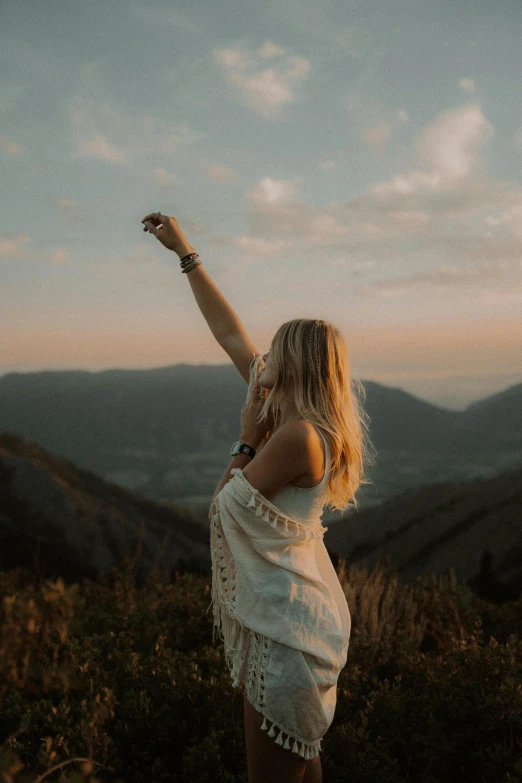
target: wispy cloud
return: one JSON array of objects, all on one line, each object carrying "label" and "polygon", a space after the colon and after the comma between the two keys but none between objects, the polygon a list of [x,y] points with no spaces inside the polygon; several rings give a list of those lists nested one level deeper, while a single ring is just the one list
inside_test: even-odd
[{"label": "wispy cloud", "polygon": [[338,166],[337,162],[333,160],[328,160],[320,162],[319,167],[321,171],[333,171],[337,170]]},{"label": "wispy cloud", "polygon": [[57,248],[51,255],[51,263],[58,265],[63,264],[69,260],[69,254],[62,248]]},{"label": "wispy cloud", "polygon": [[463,78],[459,80],[459,87],[463,90],[471,94],[475,92],[475,84],[473,79],[467,78]]},{"label": "wispy cloud", "polygon": [[54,208],[58,208],[60,217],[68,224],[75,224],[81,226],[85,226],[91,217],[90,210],[84,206],[73,200],[63,197],[47,196],[45,200]]},{"label": "wispy cloud", "polygon": [[124,163],[126,160],[125,154],[105,137],[100,134],[95,134],[87,136],[78,131],[74,135],[75,148],[71,157],[80,157],[94,159],[99,159],[118,164]]},{"label": "wispy cloud", "polygon": [[511,279],[511,274],[514,268],[513,262],[503,259],[492,259],[465,266],[443,264],[434,269],[427,272],[413,273],[407,276],[376,281],[375,283],[359,286],[358,291],[364,295],[383,297],[401,295],[413,288],[427,285],[434,288],[450,288],[477,283],[494,283],[504,280]]},{"label": "wispy cloud", "polygon": [[[277,118],[285,106],[294,103],[299,99],[296,91],[311,73],[312,67],[310,61],[303,57],[289,54],[283,49],[272,42],[267,41],[254,52],[238,45],[226,48],[217,48],[213,50],[214,59],[224,72],[228,82],[233,88],[238,100],[256,113],[267,119]],[[276,64],[266,68],[262,67],[266,59],[277,59]]]},{"label": "wispy cloud", "polygon": [[270,177],[264,177],[258,184],[247,191],[246,195],[251,203],[262,208],[268,207],[272,205],[279,205],[288,204],[297,200],[300,188],[303,182],[303,177],[297,177],[287,180],[280,180]]},{"label": "wispy cloud", "polygon": [[386,149],[391,132],[390,124],[383,120],[372,127],[363,130],[362,137],[365,143],[375,151],[380,154]]},{"label": "wispy cloud", "polygon": [[117,165],[137,166],[142,159],[151,156],[156,160],[161,156],[165,156],[172,161],[181,151],[207,136],[205,132],[196,132],[187,123],[176,123],[172,125],[149,116],[134,115],[117,107],[108,100],[98,100],[94,98],[77,95],[71,101],[69,107],[69,116],[71,124],[72,158],[101,159]]},{"label": "wispy cloud", "polygon": [[219,183],[224,183],[232,181],[238,177],[237,172],[232,169],[228,166],[224,164],[212,164],[208,166],[206,173],[209,179]]},{"label": "wispy cloud", "polygon": [[55,198],[57,199],[51,197],[50,200],[56,203],[63,211],[68,217],[73,216],[78,206],[76,202],[70,199],[60,198]]},{"label": "wispy cloud", "polygon": [[15,237],[9,238],[4,238],[0,237],[0,258],[7,258],[9,257],[22,258],[26,256],[27,252],[23,247],[29,243],[30,243],[30,238],[25,234],[20,234]]},{"label": "wispy cloud", "polygon": [[441,176],[442,181],[454,182],[469,176],[477,171],[480,163],[479,155],[481,147],[493,137],[493,126],[484,116],[480,106],[475,103],[469,103],[461,107],[443,112],[439,116],[436,122],[423,133],[418,143],[417,148],[421,160],[433,171]]},{"label": "wispy cloud", "polygon": [[0,150],[10,157],[20,157],[23,153],[23,149],[21,145],[13,141],[6,136],[0,136]]},{"label": "wispy cloud", "polygon": [[14,237],[8,238],[0,238],[0,258],[20,260],[35,263],[41,263],[53,265],[59,264],[63,264],[70,260],[69,253],[62,248],[55,248],[48,252],[42,252],[41,248],[32,248],[32,239],[26,234],[20,234]]},{"label": "wispy cloud", "polygon": [[361,79],[356,79],[354,83],[343,96],[342,105],[348,114],[350,126],[358,129],[359,138],[378,155],[382,155],[387,147],[393,132],[397,129],[401,132],[403,126],[410,122],[410,117],[403,107],[395,110],[373,97],[373,93],[362,86]]},{"label": "wispy cloud", "polygon": [[163,167],[156,167],[152,172],[152,176],[157,185],[161,187],[170,188],[174,182],[176,178],[173,174],[168,171]]}]

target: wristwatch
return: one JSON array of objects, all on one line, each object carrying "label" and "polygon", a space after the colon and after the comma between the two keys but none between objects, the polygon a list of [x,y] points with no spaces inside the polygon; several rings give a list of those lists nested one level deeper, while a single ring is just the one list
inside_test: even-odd
[{"label": "wristwatch", "polygon": [[240,441],[236,441],[232,446],[229,454],[233,456],[238,454],[243,453],[251,457],[255,457],[256,452],[254,448]]}]

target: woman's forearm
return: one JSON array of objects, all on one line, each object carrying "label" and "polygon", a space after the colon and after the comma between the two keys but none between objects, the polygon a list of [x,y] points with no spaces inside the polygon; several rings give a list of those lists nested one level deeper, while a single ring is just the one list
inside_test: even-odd
[{"label": "woman's forearm", "polygon": [[[202,264],[186,274],[198,305],[213,335],[219,343],[228,336],[242,330],[242,325],[239,318],[213,281]],[[185,249],[178,252],[180,258],[196,250],[188,244]]]},{"label": "woman's forearm", "polygon": [[210,521],[216,510],[215,504],[215,500],[220,491],[228,482],[232,478],[231,469],[238,467],[242,469],[251,462],[252,458],[245,454],[241,453],[240,454],[233,456],[214,493],[210,507],[208,517]]},{"label": "woman's forearm", "polygon": [[231,472],[233,468],[239,468],[243,469],[245,467],[252,461],[252,457],[241,452],[240,454],[233,456],[214,493],[213,500],[221,490],[228,482],[232,477]]}]

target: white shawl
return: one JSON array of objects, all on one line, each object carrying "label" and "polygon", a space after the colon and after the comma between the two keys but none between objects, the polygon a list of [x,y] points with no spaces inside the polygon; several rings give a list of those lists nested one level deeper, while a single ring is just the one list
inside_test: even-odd
[{"label": "white shawl", "polygon": [[[230,480],[217,495],[211,507],[212,606],[214,615],[213,641],[219,631],[224,642],[226,661],[232,673],[237,674],[244,630],[251,630],[277,643],[276,661],[264,676],[266,686],[270,676],[282,672],[281,693],[286,687],[288,696],[275,698],[262,710],[265,717],[273,723],[269,736],[274,736],[274,726],[282,731],[276,741],[282,745],[282,732],[288,734],[284,747],[290,747],[288,739],[294,738],[293,750],[305,758],[313,758],[320,751],[320,741],[333,719],[338,675],[346,663],[351,623],[346,599],[322,539],[326,530],[320,519],[307,524],[291,519],[265,498],[250,484],[240,468],[233,468]],[[293,684],[294,691],[299,690],[298,698],[292,699],[287,689]],[[277,682],[272,678],[272,690],[278,692]]]}]

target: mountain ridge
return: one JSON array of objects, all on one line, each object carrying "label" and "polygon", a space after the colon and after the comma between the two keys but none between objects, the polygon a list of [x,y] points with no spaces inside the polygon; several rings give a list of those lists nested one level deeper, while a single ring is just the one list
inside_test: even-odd
[{"label": "mountain ridge", "polygon": [[[96,474],[158,502],[178,503],[184,497],[204,525],[209,501],[230,459],[229,448],[239,435],[240,410],[246,399],[247,386],[232,364],[222,365],[175,365],[149,370],[105,370],[98,372],[83,370],[47,371],[27,374],[9,373],[0,378],[0,430],[15,433]],[[359,496],[361,507],[376,506],[403,490],[427,485],[439,481],[493,476],[522,462],[522,384],[517,384],[470,407],[469,411],[452,411],[423,400],[399,388],[387,387],[372,381],[362,382],[361,404],[369,419],[370,438],[376,451],[376,464],[366,472],[373,483],[362,486]]]}]

